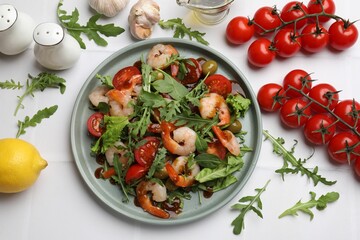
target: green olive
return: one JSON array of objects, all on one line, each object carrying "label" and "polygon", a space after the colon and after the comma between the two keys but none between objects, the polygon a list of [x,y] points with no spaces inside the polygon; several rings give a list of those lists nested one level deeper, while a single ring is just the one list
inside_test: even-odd
[{"label": "green olive", "polygon": [[203,62],[202,69],[204,75],[210,74],[209,75],[213,74],[217,71],[218,67],[218,65],[216,61],[213,60],[209,60],[204,63]]},{"label": "green olive", "polygon": [[239,120],[235,120],[234,122],[227,127],[227,130],[231,131],[233,133],[239,133],[242,129],[242,125],[240,121]]},{"label": "green olive", "polygon": [[165,183],[166,189],[170,191],[173,191],[177,189],[178,188],[173,182],[170,178],[168,178]]},{"label": "green olive", "polygon": [[165,168],[155,171],[154,176],[156,178],[160,179],[164,179],[168,177],[168,174]]},{"label": "green olive", "polygon": [[157,71],[154,71],[153,75],[155,79],[155,80],[159,80],[164,79],[164,76],[162,72],[155,70]]}]

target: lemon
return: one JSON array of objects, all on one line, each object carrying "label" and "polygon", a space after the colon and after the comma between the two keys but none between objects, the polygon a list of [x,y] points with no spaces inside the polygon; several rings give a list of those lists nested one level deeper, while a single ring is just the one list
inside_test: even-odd
[{"label": "lemon", "polygon": [[4,139],[0,139],[0,193],[13,193],[22,191],[28,188],[35,183],[40,173],[47,165],[47,160],[42,159],[37,149],[31,144],[23,140],[18,139],[14,138],[8,138]]}]

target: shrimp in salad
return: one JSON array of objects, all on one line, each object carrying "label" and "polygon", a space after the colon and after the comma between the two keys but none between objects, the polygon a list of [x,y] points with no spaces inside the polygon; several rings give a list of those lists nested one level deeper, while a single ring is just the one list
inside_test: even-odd
[{"label": "shrimp in salad", "polygon": [[189,168],[188,163],[188,157],[186,156],[180,156],[175,159],[172,163],[172,164],[168,163],[167,162],[165,166],[169,176],[176,186],[183,187],[188,187],[194,184],[195,180],[195,176],[200,172],[200,168],[198,164],[194,163]]},{"label": "shrimp in salad", "polygon": [[230,123],[230,112],[224,98],[220,95],[216,93],[209,93],[204,96],[204,97],[200,99],[200,103],[199,110],[201,117],[205,119],[211,119],[215,117],[217,113],[218,114],[220,121],[217,126],[221,126],[226,125]]},{"label": "shrimp in salad", "polygon": [[162,69],[166,67],[169,60],[173,55],[177,55],[178,53],[177,49],[172,46],[173,45],[168,44],[164,45],[165,44],[158,44],[154,46],[153,46],[151,50],[149,52],[147,56],[147,64],[151,66],[152,68],[157,69]]}]

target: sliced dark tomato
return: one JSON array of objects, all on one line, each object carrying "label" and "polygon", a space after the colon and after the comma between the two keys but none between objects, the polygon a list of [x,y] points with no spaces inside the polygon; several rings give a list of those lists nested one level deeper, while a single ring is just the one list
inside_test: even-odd
[{"label": "sliced dark tomato", "polygon": [[212,154],[217,156],[221,159],[224,160],[227,152],[226,148],[223,146],[219,140],[215,140],[214,142],[209,142],[208,145],[207,153]]},{"label": "sliced dark tomato", "polygon": [[210,93],[216,93],[223,96],[225,99],[232,91],[232,85],[231,81],[222,75],[220,74],[214,74],[209,76],[208,76],[204,83],[208,86]]},{"label": "sliced dark tomato", "polygon": [[133,66],[129,66],[121,69],[116,73],[112,81],[114,88],[118,90],[128,89],[131,85],[130,79],[135,75],[137,75],[141,74],[140,70],[137,67]]},{"label": "sliced dark tomato", "polygon": [[188,61],[185,62],[186,71],[187,71],[182,81],[181,82],[186,85],[187,84],[192,84],[198,82],[199,78],[200,79],[202,72],[202,68],[200,64],[197,60],[193,58],[189,58]]},{"label": "sliced dark tomato", "polygon": [[158,148],[160,144],[160,139],[152,136],[147,136],[149,137],[146,137],[142,140],[143,144],[137,147],[134,151],[134,156],[137,163],[142,166],[146,167],[150,167],[152,163],[155,158]]},{"label": "sliced dark tomato", "polygon": [[134,164],[130,166],[125,176],[125,182],[128,184],[130,184],[139,179],[145,176],[148,170],[149,169],[145,167],[138,164]]},{"label": "sliced dark tomato", "polygon": [[95,137],[100,137],[102,134],[104,130],[102,126],[102,122],[104,118],[104,114],[99,112],[95,112],[97,113],[94,113],[88,118],[87,123],[87,127],[90,134]]}]

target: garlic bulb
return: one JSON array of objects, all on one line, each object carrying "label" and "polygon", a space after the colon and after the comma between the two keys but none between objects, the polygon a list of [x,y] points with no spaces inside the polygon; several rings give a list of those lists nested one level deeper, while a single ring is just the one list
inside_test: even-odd
[{"label": "garlic bulb", "polygon": [[160,7],[155,1],[151,0],[140,0],[131,8],[128,20],[131,34],[137,39],[141,39],[140,40],[149,38],[153,30],[154,25],[159,22],[160,18]]},{"label": "garlic bulb", "polygon": [[89,4],[95,11],[104,15],[108,17],[113,17],[116,15],[128,4],[129,0],[89,0]]}]

